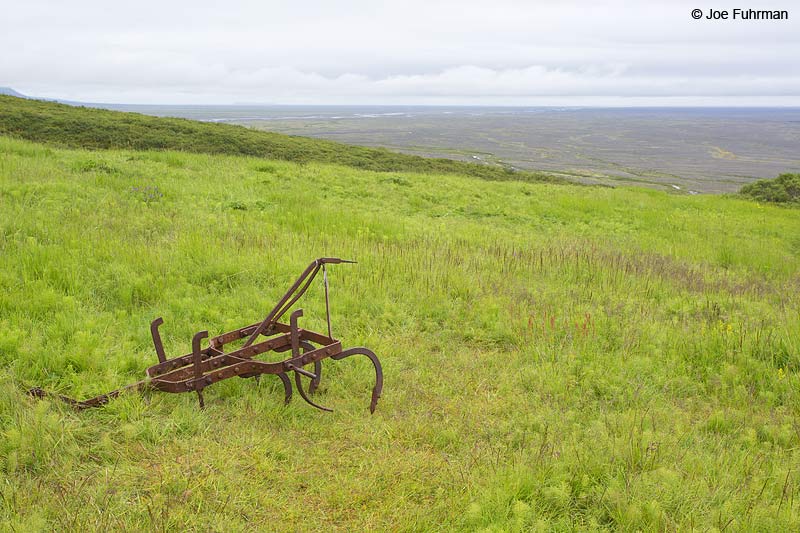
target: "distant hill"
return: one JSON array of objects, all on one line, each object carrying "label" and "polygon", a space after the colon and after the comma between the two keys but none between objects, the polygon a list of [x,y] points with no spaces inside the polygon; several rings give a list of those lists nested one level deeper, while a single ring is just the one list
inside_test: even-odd
[{"label": "distant hill", "polygon": [[28,98],[28,97],[20,93],[9,87],[0,87],[0,95],[15,96],[13,97],[24,98]]},{"label": "distant hill", "polygon": [[336,164],[374,171],[410,172],[459,174],[491,180],[511,180],[537,182],[565,182],[564,179],[542,172],[516,170],[496,165],[473,163],[440,158],[429,158],[394,152],[386,149],[355,146],[324,140],[266,132],[235,125],[201,122],[184,119],[156,117],[134,113],[73,106],[47,101],[0,96],[0,134],[67,147],[91,149],[170,150],[200,153],[254,156],[302,163],[315,162]]}]

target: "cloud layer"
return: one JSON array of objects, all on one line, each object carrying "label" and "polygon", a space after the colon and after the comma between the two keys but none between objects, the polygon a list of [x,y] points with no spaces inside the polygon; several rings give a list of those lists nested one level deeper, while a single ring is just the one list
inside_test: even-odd
[{"label": "cloud layer", "polygon": [[155,2],[148,0],[121,9],[105,2],[52,3],[32,2],[5,7],[0,26],[0,83],[37,96],[121,103],[230,103],[234,102],[348,104],[625,105],[718,104],[751,105],[800,105],[800,6],[793,13],[794,1],[756,2],[752,9],[787,9],[789,21],[696,21],[689,16],[692,9],[715,7],[682,0],[639,3],[608,1],[536,2],[398,2],[391,4],[354,0],[335,2]]}]

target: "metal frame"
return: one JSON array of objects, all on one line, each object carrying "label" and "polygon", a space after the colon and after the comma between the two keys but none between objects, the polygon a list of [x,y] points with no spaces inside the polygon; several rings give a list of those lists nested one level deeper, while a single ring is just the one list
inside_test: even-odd
[{"label": "metal frame", "polygon": [[[200,407],[204,407],[203,390],[216,382],[233,377],[258,378],[263,374],[276,374],[283,382],[286,404],[292,399],[292,384],[287,374],[294,371],[295,385],[301,397],[312,406],[327,411],[333,411],[312,401],[309,396],[319,387],[322,372],[321,361],[327,358],[339,360],[355,355],[363,355],[370,359],[376,372],[376,381],[372,393],[370,412],[374,412],[383,387],[383,375],[380,361],[370,349],[359,347],[343,350],[341,342],[332,336],[326,265],[355,262],[327,257],[314,260],[283,296],[262,322],[224,333],[210,338],[207,347],[202,348],[202,340],[208,338],[208,331],[197,332],[192,339],[192,353],[167,360],[159,330],[164,321],[160,316],[149,325],[159,363],[146,369],[146,379],[119,389],[82,401],[59,395],[55,396],[79,409],[102,406],[125,391],[150,389],[171,393],[196,391]],[[298,327],[298,319],[303,316],[302,308],[291,312],[289,324],[278,322],[304,294],[321,269],[323,273],[326,309],[327,335]],[[291,357],[278,362],[257,361],[256,356],[270,352],[283,353],[291,350]],[[37,386],[28,392],[34,396],[41,397],[51,395]],[[245,338],[243,346],[226,352],[225,346]],[[302,385],[302,375],[311,379],[308,394]],[[313,372],[304,368],[313,364]]]}]

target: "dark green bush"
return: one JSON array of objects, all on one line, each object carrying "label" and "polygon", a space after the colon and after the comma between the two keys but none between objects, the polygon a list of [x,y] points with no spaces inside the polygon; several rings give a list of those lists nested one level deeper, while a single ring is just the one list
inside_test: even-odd
[{"label": "dark green bush", "polygon": [[795,203],[800,204],[800,174],[784,173],[773,179],[766,179],[757,181],[742,187],[739,192],[742,195],[759,201],[784,204]]}]

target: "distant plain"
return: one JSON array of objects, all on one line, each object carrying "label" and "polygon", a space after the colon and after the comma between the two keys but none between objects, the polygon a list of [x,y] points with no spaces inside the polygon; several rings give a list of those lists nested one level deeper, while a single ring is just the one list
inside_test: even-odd
[{"label": "distant plain", "polygon": [[547,108],[372,106],[156,106],[109,104],[102,107],[154,115],[233,123],[281,133],[328,139],[356,145],[380,146],[407,153],[474,161],[522,169],[550,171],[587,183],[642,185],[675,191],[709,193],[736,192],[742,185],[758,179],[773,177],[783,172],[800,172],[800,108]]}]

